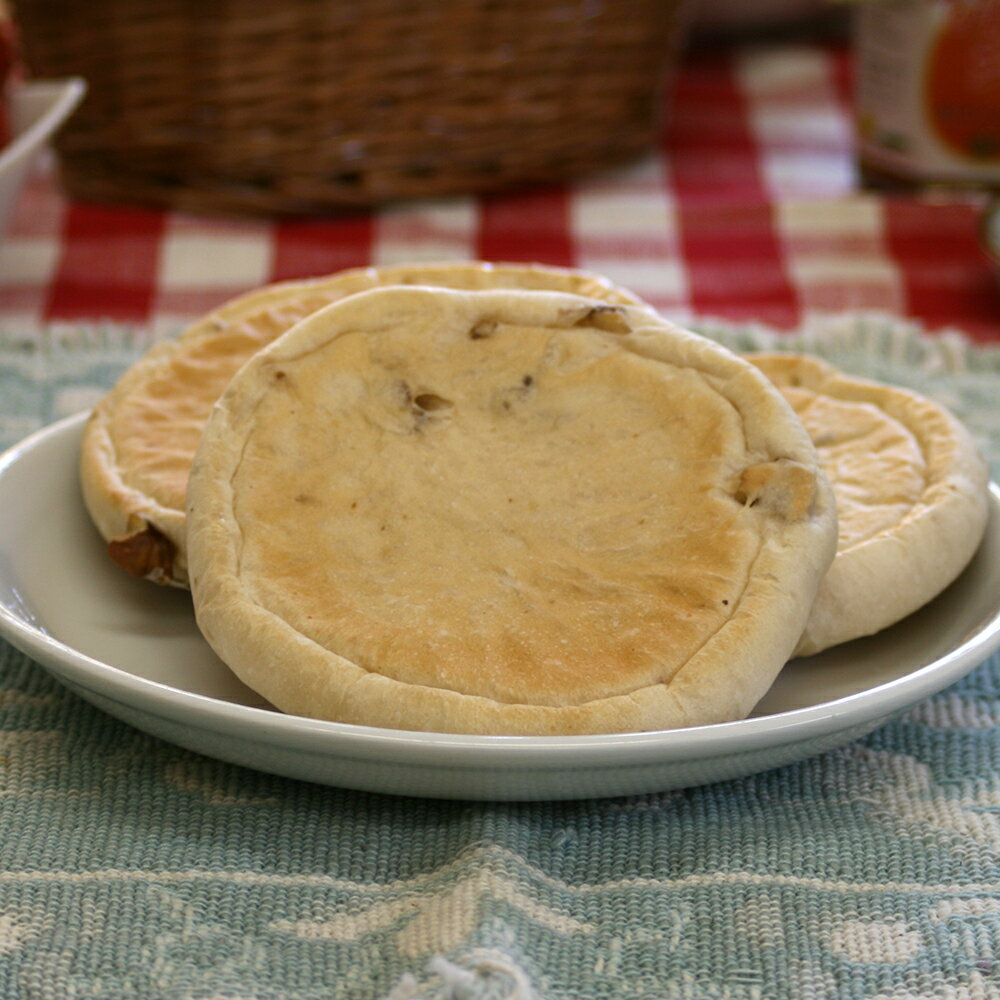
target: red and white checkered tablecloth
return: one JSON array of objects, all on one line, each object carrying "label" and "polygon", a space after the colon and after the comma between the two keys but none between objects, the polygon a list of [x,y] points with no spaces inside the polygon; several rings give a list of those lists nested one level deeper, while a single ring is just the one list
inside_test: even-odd
[{"label": "red and white checkered tablecloth", "polygon": [[488,198],[464,197],[396,205],[347,217],[296,221],[232,221],[126,207],[69,202],[60,195],[52,168],[37,170],[23,194],[0,249],[0,327],[31,328],[48,322],[106,319],[172,330],[225,299],[268,281],[328,273],[349,266],[423,260],[485,259],[575,265],[603,273],[637,292],[673,319],[705,318],[756,321],[782,329],[794,328],[812,313],[870,308],[914,319],[930,329],[959,328],[978,340],[1000,340],[1000,281],[977,240],[981,207],[973,198],[880,194],[859,190],[853,161],[848,52],[834,46],[784,45],[690,52],[674,84],[672,112],[658,152],[626,168],[564,186]]}]

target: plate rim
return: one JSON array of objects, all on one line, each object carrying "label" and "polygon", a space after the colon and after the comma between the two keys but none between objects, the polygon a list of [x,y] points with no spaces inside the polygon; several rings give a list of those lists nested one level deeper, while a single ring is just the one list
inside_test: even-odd
[{"label": "plate rim", "polygon": [[[604,767],[710,759],[760,749],[781,747],[806,738],[815,740],[887,718],[948,687],[1000,649],[1000,599],[987,620],[953,649],[903,676],[819,704],[723,723],[645,732],[559,736],[523,736],[440,733],[389,729],[315,719],[228,701],[145,678],[81,652],[16,616],[5,603],[0,603],[0,634],[63,684],[170,721],[177,721],[178,710],[210,732],[246,738],[245,728],[252,726],[257,742],[334,755],[377,753],[381,760],[418,753],[430,758],[426,763],[500,767],[509,765],[562,768],[567,765]],[[90,411],[81,411],[40,428],[0,454],[0,481],[25,456],[82,427]],[[1000,485],[989,483],[991,515],[1000,516]],[[165,704],[175,711],[164,714]]]}]

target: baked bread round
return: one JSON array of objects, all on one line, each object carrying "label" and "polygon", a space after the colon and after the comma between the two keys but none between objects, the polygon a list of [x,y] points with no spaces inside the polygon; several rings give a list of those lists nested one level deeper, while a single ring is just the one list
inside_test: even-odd
[{"label": "baked bread round", "polygon": [[834,500],[809,437],[778,390],[754,366],[712,341],[680,329],[650,311],[560,293],[393,287],[361,293],[314,313],[252,358],[230,382],[207,422],[190,477],[187,517],[192,596],[199,626],[210,645],[241,679],[284,712],[378,727],[486,734],[574,734],[653,730],[742,719],[766,691],[798,642],[817,587],[835,554],[836,526]]},{"label": "baked bread round", "polygon": [[161,583],[187,586],[184,504],[190,464],[208,413],[232,376],[250,356],[309,313],[353,293],[383,285],[416,284],[468,289],[495,288],[552,289],[577,293],[615,303],[639,303],[637,297],[599,277],[579,270],[526,264],[469,263],[421,264],[347,270],[324,278],[271,284],[230,301],[191,326],[177,339],[156,346],[127,372],[94,409],[83,434],[80,475],[85,503],[91,517],[107,544],[110,557],[132,574]]},{"label": "baked bread round", "polygon": [[988,506],[988,468],[966,427],[942,405],[911,390],[845,374],[832,365],[809,355],[763,353],[746,356],[781,390],[811,435],[836,498],[839,522],[837,555],[820,588],[796,653],[806,655],[883,630],[929,602],[960,574],[978,547],[986,525]]}]

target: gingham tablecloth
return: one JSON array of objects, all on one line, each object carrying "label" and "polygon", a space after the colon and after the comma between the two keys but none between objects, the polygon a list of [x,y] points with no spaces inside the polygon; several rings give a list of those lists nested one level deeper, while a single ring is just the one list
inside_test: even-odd
[{"label": "gingham tablecloth", "polygon": [[334,220],[280,223],[210,221],[179,214],[66,203],[55,190],[52,173],[39,173],[25,192],[6,238],[0,241],[0,325],[25,328],[49,321],[107,318],[170,330],[233,295],[267,281],[320,274],[351,266],[442,259],[534,260],[597,270],[630,287],[675,320],[711,316],[795,327],[805,315],[849,309],[877,309],[920,319],[931,329],[955,325],[977,339],[1000,338],[1000,287],[978,242],[979,205],[965,198],[884,197],[857,191],[853,158],[848,54],[841,49],[787,46],[710,51],[688,57],[673,88],[672,110],[659,153],[618,171],[562,187],[488,199],[462,198],[402,205]]},{"label": "gingham tablecloth", "polygon": [[[329,789],[235,767],[151,738],[81,702],[14,648],[0,642],[0,997],[30,1000],[865,1000],[999,1000],[1000,989],[1000,659],[991,659],[953,686],[862,740],[790,766],[712,786],[616,799],[517,804],[438,802]],[[399,207],[348,220],[266,226],[63,203],[45,173],[36,177],[0,254],[0,445],[87,404],[152,342],[204,307],[260,281],[371,261],[471,256],[539,259],[600,269],[738,349],[783,344],[821,353],[850,370],[914,386],[955,408],[1000,472],[1000,347],[972,342],[997,336],[993,279],[973,249],[971,206],[850,194],[843,58],[812,49],[705,57],[683,74],[671,138],[679,150],[569,191]]]}]

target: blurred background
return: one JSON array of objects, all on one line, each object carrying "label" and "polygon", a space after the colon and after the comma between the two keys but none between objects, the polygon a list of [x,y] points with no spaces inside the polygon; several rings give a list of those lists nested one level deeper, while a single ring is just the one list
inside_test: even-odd
[{"label": "blurred background", "polygon": [[[478,258],[532,260],[599,269],[679,319],[705,315],[792,327],[818,311],[882,308],[932,325],[958,323],[978,338],[996,336],[997,288],[991,197],[1000,175],[1000,0],[767,0],[737,4],[714,0],[364,0],[358,2],[226,0],[208,5],[192,0],[6,0],[4,31],[7,109],[32,82],[76,80],[87,92],[51,126],[50,149],[7,194],[8,229],[0,253],[0,313],[33,321],[93,316],[176,324],[230,294],[267,281],[403,259]],[[83,269],[83,244],[101,272]]]}]

